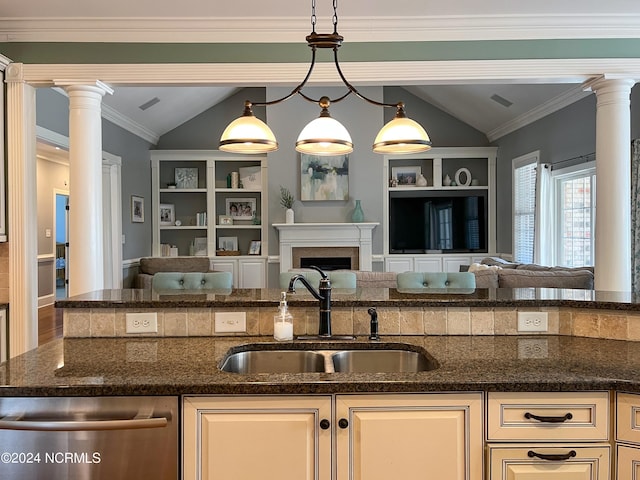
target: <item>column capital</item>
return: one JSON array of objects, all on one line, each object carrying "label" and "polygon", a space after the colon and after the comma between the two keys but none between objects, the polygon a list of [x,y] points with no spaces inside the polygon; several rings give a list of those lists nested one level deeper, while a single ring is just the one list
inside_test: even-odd
[{"label": "column capital", "polygon": [[11,63],[6,67],[5,74],[5,83],[25,83],[24,74],[24,64],[20,63]]},{"label": "column capital", "polygon": [[62,87],[66,92],[77,91],[85,91],[103,95],[107,94],[111,95],[115,92],[109,85],[99,80],[94,80],[90,81],[84,80],[60,79],[54,79],[53,82],[54,86]]},{"label": "column capital", "polygon": [[1,54],[0,55],[0,71],[4,71],[8,65],[12,63],[12,61],[7,57]]},{"label": "column capital", "polygon": [[591,91],[595,93],[599,90],[607,88],[620,88],[630,90],[637,83],[636,79],[618,75],[603,74],[597,77],[595,77],[583,83],[582,87],[584,91]]}]

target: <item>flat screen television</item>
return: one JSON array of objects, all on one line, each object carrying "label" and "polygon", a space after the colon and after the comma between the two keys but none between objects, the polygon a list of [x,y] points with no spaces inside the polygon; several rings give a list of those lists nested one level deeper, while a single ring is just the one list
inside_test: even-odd
[{"label": "flat screen television", "polygon": [[487,238],[488,204],[486,191],[461,191],[401,191],[391,192],[389,201],[390,253],[394,254],[411,253],[426,253],[487,252]]}]

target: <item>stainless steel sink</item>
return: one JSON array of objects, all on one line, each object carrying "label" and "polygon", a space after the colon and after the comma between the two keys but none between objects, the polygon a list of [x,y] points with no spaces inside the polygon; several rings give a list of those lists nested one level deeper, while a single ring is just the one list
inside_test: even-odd
[{"label": "stainless steel sink", "polygon": [[338,351],[331,356],[335,372],[364,373],[412,373],[432,370],[437,368],[437,363],[419,352],[400,350],[358,350]]},{"label": "stainless steel sink", "polygon": [[242,346],[240,351],[230,350],[221,367],[222,371],[241,374],[270,373],[414,373],[438,369],[438,362],[426,352],[415,351],[417,347],[399,343],[381,344],[328,344],[321,347],[316,345],[307,349],[300,345],[289,349],[268,349],[274,347],[258,344]]},{"label": "stainless steel sink", "polygon": [[313,351],[297,350],[249,350],[230,354],[223,363],[221,370],[233,373],[290,373],[325,372],[325,355]]}]

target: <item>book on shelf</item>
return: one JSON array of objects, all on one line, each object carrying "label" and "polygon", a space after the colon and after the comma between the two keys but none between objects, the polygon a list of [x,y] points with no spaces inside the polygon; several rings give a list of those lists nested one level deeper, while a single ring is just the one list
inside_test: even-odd
[{"label": "book on shelf", "polygon": [[166,257],[177,257],[178,255],[178,248],[172,245],[168,244],[160,244],[160,255]]},{"label": "book on shelf", "polygon": [[196,214],[196,226],[207,226],[207,212],[199,212],[197,213]]}]

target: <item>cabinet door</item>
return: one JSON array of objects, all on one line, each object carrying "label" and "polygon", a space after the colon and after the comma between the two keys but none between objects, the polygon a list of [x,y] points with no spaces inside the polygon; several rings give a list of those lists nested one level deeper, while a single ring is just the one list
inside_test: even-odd
[{"label": "cabinet door", "polygon": [[441,258],[437,257],[433,258],[426,258],[416,257],[414,261],[415,265],[415,272],[441,272],[443,271]]},{"label": "cabinet door", "polygon": [[482,397],[480,393],[455,394],[356,395],[339,395],[336,400],[336,468],[338,480],[387,480],[391,479],[414,480],[429,478],[447,480],[481,480],[483,473]]},{"label": "cabinet door", "polygon": [[[577,447],[570,445],[563,446],[557,445],[515,445],[513,446],[489,446],[489,480],[610,480],[610,451],[608,446],[583,446]],[[543,459],[536,455],[544,456],[554,455],[567,456],[568,460],[555,460]],[[628,479],[633,477],[622,477]]]},{"label": "cabinet door", "polygon": [[265,288],[266,284],[265,260],[261,258],[255,258],[253,259],[240,259],[239,264],[238,287],[241,288]]},{"label": "cabinet door", "polygon": [[183,406],[183,480],[219,480],[273,479],[284,480],[331,480],[331,427],[324,429],[320,427],[321,420],[331,421],[331,398],[327,396],[317,397],[186,397]]},{"label": "cabinet door", "polygon": [[386,257],[385,260],[385,271],[390,272],[395,272],[400,273],[409,271],[413,271],[413,258],[409,257]]},{"label": "cabinet door", "polygon": [[238,288],[238,275],[236,271],[236,267],[237,263],[235,260],[223,260],[224,257],[217,257],[211,260],[212,269],[218,271],[231,272],[233,279],[233,284],[234,288]]},{"label": "cabinet door", "polygon": [[472,264],[470,256],[458,256],[454,257],[443,257],[443,271],[448,272],[460,272],[460,265],[468,265]]},{"label": "cabinet door", "polygon": [[640,479],[640,448],[636,447],[626,446],[619,445],[617,449],[617,480],[623,480]]}]

